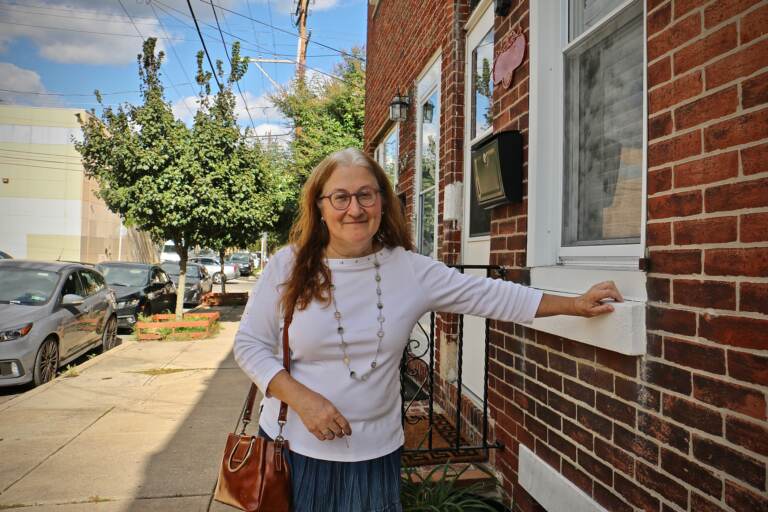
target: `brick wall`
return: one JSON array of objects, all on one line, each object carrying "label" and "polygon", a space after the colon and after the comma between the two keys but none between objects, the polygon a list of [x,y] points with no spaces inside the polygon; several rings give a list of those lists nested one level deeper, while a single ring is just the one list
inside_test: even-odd
[{"label": "brick wall", "polygon": [[[494,437],[507,446],[492,458],[517,511],[542,510],[517,483],[518,449],[521,442],[610,511],[768,511],[766,472],[768,461],[768,423],[765,412],[768,389],[768,84],[768,1],[647,0],[648,104],[647,245],[652,266],[648,276],[647,355],[630,357],[508,323],[492,322],[490,357],[490,398]],[[462,121],[455,124],[445,116],[461,116],[464,63],[450,58],[464,36],[459,28],[467,15],[452,2],[383,1],[369,27],[366,144],[371,152],[396,86],[412,88],[416,76],[439,46],[443,56],[441,174],[440,191],[451,180],[461,180]],[[527,196],[521,205],[504,205],[492,211],[491,263],[512,267],[511,279],[526,281]],[[528,54],[509,89],[496,88],[494,100],[494,130],[519,129],[523,133],[526,163],[528,136]],[[512,28],[520,27],[530,41],[528,0],[514,0],[509,16],[495,19],[497,48]],[[460,248],[458,227],[441,225],[440,259],[452,263]],[[413,108],[409,122],[400,128],[401,155],[414,154]],[[409,194],[413,181],[413,158],[401,171],[401,190]],[[412,61],[395,56],[404,49],[417,55]],[[444,320],[439,328],[450,335],[454,323]],[[445,386],[440,396],[451,396],[451,386]],[[467,420],[477,415],[468,409]]]},{"label": "brick wall", "polygon": [[[670,0],[648,2],[648,213],[647,236],[652,268],[648,276],[648,354],[644,357],[629,357],[520,327],[496,323],[492,356],[491,400],[497,437],[512,448],[521,442],[609,510],[768,510],[766,494],[768,351],[768,121],[768,1],[715,2]],[[525,268],[526,203],[494,210],[492,262]],[[527,68],[525,64],[511,89],[496,97],[496,129],[521,129],[527,146]],[[513,449],[499,453],[495,462],[504,475],[504,487],[514,495],[516,510],[537,510],[541,507],[517,485],[517,451]],[[527,30],[527,2],[515,2],[515,10],[497,29],[496,43],[516,23]]]}]

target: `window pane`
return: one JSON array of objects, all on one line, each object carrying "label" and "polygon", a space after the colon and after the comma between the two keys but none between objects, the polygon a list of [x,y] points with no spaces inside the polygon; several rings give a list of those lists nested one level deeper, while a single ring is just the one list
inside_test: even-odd
[{"label": "window pane", "polygon": [[393,130],[384,142],[382,148],[383,155],[382,162],[382,166],[393,184],[397,183],[398,173],[398,169],[397,165],[398,159],[398,130]]},{"label": "window pane", "polygon": [[472,51],[472,112],[471,139],[489,128],[492,123],[492,105],[493,83],[492,76],[494,44],[492,29]]},{"label": "window pane", "polygon": [[643,33],[642,16],[637,16],[612,33],[602,32],[575,49],[566,59],[566,89],[565,178],[563,222],[563,245],[571,245],[609,241],[613,243],[635,243],[639,241],[641,218],[643,90]]},{"label": "window pane", "polygon": [[435,185],[436,171],[438,152],[439,120],[440,116],[438,91],[434,91],[422,105],[421,146],[421,189],[423,190]]},{"label": "window pane", "polygon": [[569,9],[570,28],[569,33],[569,40],[573,40],[581,34],[593,26],[597,25],[599,21],[625,1],[623,0],[570,0]]},{"label": "window pane", "polygon": [[491,215],[491,210],[487,210],[479,206],[476,193],[477,189],[474,178],[473,176],[469,181],[471,189],[470,191],[469,232],[470,237],[482,236],[490,234]]},{"label": "window pane", "polygon": [[422,255],[435,257],[434,248],[435,220],[435,189],[433,188],[428,191],[421,194],[420,199],[419,212],[421,220],[421,230],[419,238],[419,251]]}]

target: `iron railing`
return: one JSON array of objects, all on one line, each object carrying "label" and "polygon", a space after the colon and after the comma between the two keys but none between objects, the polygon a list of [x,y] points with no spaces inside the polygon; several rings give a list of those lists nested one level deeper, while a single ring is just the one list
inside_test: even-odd
[{"label": "iron railing", "polygon": [[[430,312],[428,329],[421,322],[417,323],[417,336],[408,340],[401,362],[401,379],[402,417],[403,426],[428,421],[426,437],[426,446],[404,448],[404,455],[452,451],[458,453],[470,451],[481,451],[486,460],[489,450],[503,448],[503,444],[498,442],[488,443],[488,427],[489,337],[489,320],[485,319],[484,340],[485,351],[483,373],[482,419],[479,427],[482,442],[478,445],[464,441],[462,437],[463,365],[464,331],[464,315],[458,315],[457,348],[457,371],[455,401],[455,414],[453,428],[455,435],[448,448],[434,446],[435,409],[435,359],[435,334],[436,312]],[[486,270],[486,277],[497,277],[504,278],[506,273],[504,267],[489,265],[453,265],[461,274],[468,270]],[[409,411],[416,406],[422,406],[426,402],[426,414],[408,415]],[[446,388],[445,398],[450,401],[450,394]]]}]

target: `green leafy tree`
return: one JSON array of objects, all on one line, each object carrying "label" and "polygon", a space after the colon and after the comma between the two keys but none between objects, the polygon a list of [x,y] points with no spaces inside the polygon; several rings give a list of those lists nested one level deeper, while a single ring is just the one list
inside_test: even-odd
[{"label": "green leafy tree", "polygon": [[[155,53],[156,38],[149,38],[144,42],[142,53],[137,56],[142,98],[141,105],[125,104],[114,109],[103,105],[100,119],[92,109],[91,115],[81,119],[83,140],[74,144],[81,156],[86,173],[98,181],[99,194],[110,210],[120,215],[127,224],[148,232],[155,241],[173,240],[180,259],[180,272],[176,310],[176,315],[181,316],[183,309],[183,294],[189,248],[201,242],[199,227],[202,217],[216,217],[215,206],[199,197],[207,178],[202,172],[192,148],[191,133],[184,123],[174,118],[170,104],[165,99],[160,77],[164,52]],[[101,95],[96,91],[97,100],[101,103]]]},{"label": "green leafy tree", "polygon": [[283,115],[292,121],[296,131],[294,139],[290,142],[290,160],[288,167],[294,181],[288,203],[273,233],[273,242],[278,243],[286,241],[288,231],[297,211],[297,195],[310,172],[326,156],[334,151],[348,147],[363,147],[363,137],[365,93],[365,67],[361,58],[364,54],[363,49],[355,48],[343,57],[343,61],[336,67],[333,74],[338,78],[323,77],[311,81],[297,80],[290,89],[271,98]]},{"label": "green leafy tree", "polygon": [[[228,248],[244,248],[256,242],[264,231],[269,230],[278,218],[286,193],[281,171],[272,167],[260,144],[250,142],[248,130],[244,134],[237,125],[236,98],[232,88],[243,76],[247,70],[247,59],[241,57],[239,43],[235,42],[232,47],[230,72],[226,76],[221,60],[216,63],[219,80],[224,86],[212,97],[210,82],[213,73],[204,71],[203,62],[204,54],[200,51],[197,56],[198,71],[196,77],[200,89],[200,107],[194,119],[192,144],[195,157],[203,172],[206,187],[199,192],[205,195],[206,202],[214,206],[215,216],[210,216],[208,211],[201,211],[200,227],[203,244],[217,251],[220,259],[222,277],[224,273],[224,256]],[[221,288],[225,291],[225,279],[221,278]]]}]

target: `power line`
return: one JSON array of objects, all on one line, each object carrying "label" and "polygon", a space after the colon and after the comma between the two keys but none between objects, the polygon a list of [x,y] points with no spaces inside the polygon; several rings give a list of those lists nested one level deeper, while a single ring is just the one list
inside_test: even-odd
[{"label": "power line", "polygon": [[[94,93],[67,93],[45,92],[32,92],[4,89],[0,89],[0,92],[6,92],[16,94],[43,96],[67,96],[86,97],[90,97],[94,95]],[[105,92],[100,92],[100,95],[104,96],[113,95],[119,95],[135,93],[140,93],[143,91],[137,90],[125,90],[127,91]],[[179,85],[187,85],[185,84],[176,84]]]},{"label": "power line", "polygon": [[[147,40],[143,35],[131,16],[123,4],[122,0],[117,0],[123,10],[138,34],[141,36],[142,40]],[[179,91],[171,81],[171,85],[176,93],[181,99],[182,103],[189,113],[191,117],[194,117],[194,114],[186,103],[187,102],[183,101],[184,97]],[[170,46],[173,47],[173,45]]]},{"label": "power line", "polygon": [[[221,39],[224,48],[225,54],[229,62],[231,69],[233,66],[232,61],[229,53],[225,39],[220,26],[216,9],[212,1],[211,3],[211,8],[212,8],[215,20]],[[244,97],[239,84],[239,78],[234,81],[240,96],[243,101],[243,104],[249,118],[252,128],[256,130],[255,124],[248,108],[247,102]]]},{"label": "power line", "polygon": [[204,51],[212,71],[213,76],[221,92],[223,88],[220,82],[216,73],[216,70],[209,54],[202,34],[199,27],[198,22],[196,17],[192,6],[190,0],[187,0],[187,2],[193,21]]},{"label": "power line", "polygon": [[[297,33],[277,27],[273,25],[248,16],[217,4],[215,6],[224,11],[246,19],[249,19],[261,25],[266,26],[274,30],[296,37],[301,37]],[[365,63],[365,59],[349,53],[347,52],[316,41],[309,41],[309,37],[303,37],[308,42],[336,52],[340,54]],[[204,0],[199,0],[204,3],[209,3]]]},{"label": "power line", "polygon": [[[355,87],[360,88],[358,85],[336,76],[316,68],[305,65],[306,69],[314,71],[345,83],[348,85]],[[190,15],[171,6],[159,0],[151,0],[160,5],[157,6],[167,13],[167,11],[159,6],[163,6],[168,9],[178,12],[186,17],[190,17]],[[236,39],[252,44],[247,40],[236,35],[225,32],[228,35]],[[217,4],[214,5],[218,8],[228,12],[235,12],[222,7]],[[214,29],[215,27],[204,22],[200,22]],[[200,0],[202,3],[210,4],[206,1]],[[258,23],[264,23],[254,19],[252,20]],[[292,63],[297,64],[297,60],[293,60]],[[199,28],[198,29],[198,33],[200,33]],[[258,47],[260,45],[254,45]]]}]

